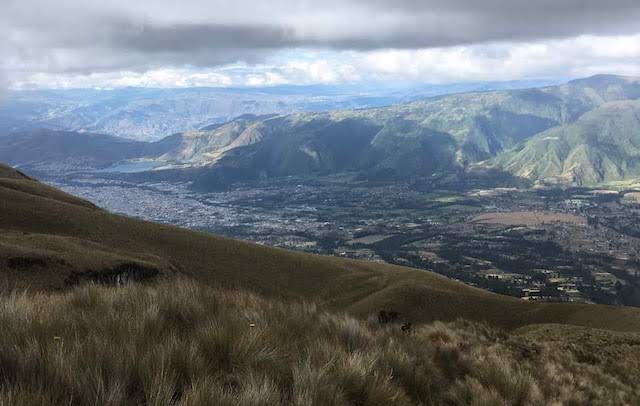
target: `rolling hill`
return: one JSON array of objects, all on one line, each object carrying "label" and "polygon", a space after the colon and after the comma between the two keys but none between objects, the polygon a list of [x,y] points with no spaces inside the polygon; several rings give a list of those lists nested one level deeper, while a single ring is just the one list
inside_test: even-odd
[{"label": "rolling hill", "polygon": [[156,156],[175,146],[174,138],[168,137],[161,141],[154,143],[148,143],[130,140],[106,135],[41,129],[22,130],[5,137],[0,141],[0,160],[11,164],[36,168],[40,166],[56,166],[77,167],[85,169],[103,168],[119,161],[148,156]]},{"label": "rolling hill", "polygon": [[461,317],[510,328],[536,323],[563,323],[628,331],[640,331],[640,310],[633,308],[581,305],[531,303],[490,293],[464,285],[433,273],[384,264],[363,262],[291,252],[113,215],[90,204],[28,178],[7,167],[0,167],[0,276],[4,289],[27,288],[38,291],[63,291],[85,281],[114,282],[130,279],[137,280],[153,279],[170,280],[176,276],[185,277],[214,287],[243,288],[274,298],[302,299],[315,302],[328,309],[347,311],[355,315],[366,316],[384,308],[392,308],[413,321],[451,320]]}]

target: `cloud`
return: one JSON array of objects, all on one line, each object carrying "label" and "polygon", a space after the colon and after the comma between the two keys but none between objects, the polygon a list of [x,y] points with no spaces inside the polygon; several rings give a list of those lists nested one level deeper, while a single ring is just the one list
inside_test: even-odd
[{"label": "cloud", "polygon": [[400,77],[405,80],[435,83],[465,81],[513,80],[525,78],[546,79],[583,77],[600,73],[613,73],[640,77],[640,35],[610,37],[584,36],[569,39],[520,43],[507,43],[411,50],[385,50],[369,52],[363,55],[357,68],[366,70],[370,77],[385,81]]},{"label": "cloud", "polygon": [[6,95],[9,86],[9,82],[2,70],[0,70],[0,101],[1,103],[4,99]]},{"label": "cloud", "polygon": [[[392,0],[236,0],[232,2],[225,0],[115,0],[99,2],[80,0],[3,0],[6,4],[0,17],[0,34],[4,40],[0,46],[0,68],[10,73],[15,82],[41,81],[46,77],[56,77],[59,82],[76,78],[101,78],[122,75],[140,79],[148,72],[193,72],[200,75],[239,63],[255,66],[274,64],[274,58],[281,66],[251,73],[247,80],[252,83],[285,83],[297,75],[323,82],[339,81],[349,77],[367,77],[367,72],[381,76],[405,70],[404,75],[424,77],[427,70],[441,71],[430,58],[444,57],[448,64],[481,63],[481,66],[454,67],[452,77],[481,77],[485,64],[498,62],[503,55],[512,60],[504,65],[517,64],[518,53],[532,55],[536,46],[560,49],[556,42],[581,38],[623,38],[635,42],[640,29],[640,3],[636,0]],[[316,61],[278,60],[278,55],[293,49],[322,50],[371,62],[373,69],[356,61],[345,63],[320,58]],[[635,44],[612,44],[591,50],[599,55],[598,65],[611,66]],[[397,63],[416,65],[408,68],[393,68]],[[545,53],[544,58],[562,60]],[[365,75],[352,71],[365,68]]]},{"label": "cloud", "polygon": [[404,82],[439,83],[531,79],[577,78],[599,73],[614,73],[640,77],[640,34],[636,35],[608,37],[584,36],[569,39],[518,43],[496,43],[411,50],[403,49],[364,51],[284,51],[268,57],[262,62],[255,64],[236,64],[217,67],[184,67],[180,68],[162,67],[145,71],[110,71],[81,74],[77,72],[33,74],[13,85],[23,88],[42,88],[146,86],[150,87],[235,86],[268,86],[288,84],[332,84],[362,82]]}]

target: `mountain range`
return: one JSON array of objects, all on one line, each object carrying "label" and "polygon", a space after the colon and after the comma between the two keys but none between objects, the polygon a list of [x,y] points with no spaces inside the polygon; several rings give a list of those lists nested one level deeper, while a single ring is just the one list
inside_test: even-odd
[{"label": "mountain range", "polygon": [[[0,158],[12,164],[35,168],[52,163],[59,164],[69,159],[93,161],[102,168],[124,161],[133,164],[139,163],[146,176],[189,179],[200,189],[224,187],[234,182],[294,175],[311,176],[353,171],[369,179],[421,179],[443,174],[469,173],[479,169],[491,168],[532,182],[592,185],[635,178],[640,175],[637,147],[640,143],[640,123],[638,119],[640,79],[608,75],[599,75],[561,85],[538,88],[475,92],[444,95],[386,107],[287,114],[245,115],[231,121],[173,135],[155,143],[140,143],[93,135],[30,130],[14,133],[0,147]],[[47,155],[48,147],[45,140],[48,136],[57,137],[56,145],[64,145],[66,138],[86,139],[68,153]]]},{"label": "mountain range", "polygon": [[458,92],[532,87],[553,83],[548,81],[510,81],[433,85],[423,84],[415,85],[401,84],[392,86],[380,84],[356,85],[324,85],[227,88],[194,87],[186,88],[146,88],[132,87],[108,89],[71,89],[10,91],[0,99],[0,131],[5,132],[39,127],[80,132],[95,132],[144,141],[155,141],[168,135],[200,128],[210,124],[226,122],[245,114],[283,114],[295,112],[384,106],[436,95]]}]

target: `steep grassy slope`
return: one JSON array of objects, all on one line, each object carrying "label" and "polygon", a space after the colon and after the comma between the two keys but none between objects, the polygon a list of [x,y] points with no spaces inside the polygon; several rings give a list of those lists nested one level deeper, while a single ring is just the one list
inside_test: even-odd
[{"label": "steep grassy slope", "polygon": [[110,214],[87,203],[23,177],[10,169],[2,167],[0,190],[0,276],[3,289],[24,288],[47,291],[63,290],[85,281],[118,282],[124,279],[170,278],[179,275],[213,286],[246,288],[272,297],[308,299],[330,309],[343,310],[365,316],[383,309],[394,309],[407,319],[415,321],[448,320],[460,317],[485,321],[508,328],[543,322],[566,323],[619,330],[640,330],[640,310],[633,308],[555,304],[533,304],[479,290],[428,272],[394,266],[297,253],[236,241],[168,226],[144,222]]},{"label": "steep grassy slope", "polygon": [[521,147],[507,153],[498,159],[499,164],[507,170],[519,176],[538,180],[585,185],[590,185],[606,182],[640,177],[640,100],[609,102],[581,117],[573,123],[557,127],[539,134],[529,140]]},{"label": "steep grassy slope", "polygon": [[0,163],[0,178],[5,179],[9,179],[28,180],[29,178],[25,175],[19,171],[16,170],[4,164]]},{"label": "steep grassy slope", "polygon": [[272,300],[243,291],[212,289],[192,281],[174,280],[152,285],[132,285],[122,288],[88,286],[62,294],[18,295],[0,296],[0,404],[13,406],[50,405],[194,405],[264,406],[431,405],[573,405],[636,404],[640,403],[639,362],[640,334],[553,325],[529,327],[510,333],[481,324],[462,321],[415,326],[411,334],[403,333],[399,324],[379,324],[376,319],[362,320],[343,314],[327,312],[313,304]]}]

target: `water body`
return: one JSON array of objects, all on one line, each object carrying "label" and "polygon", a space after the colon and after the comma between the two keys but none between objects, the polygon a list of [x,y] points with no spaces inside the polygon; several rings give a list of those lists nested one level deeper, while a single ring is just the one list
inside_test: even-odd
[{"label": "water body", "polygon": [[96,172],[117,173],[133,173],[149,171],[161,166],[165,163],[161,162],[155,161],[128,161],[115,164],[110,167],[98,171]]}]

